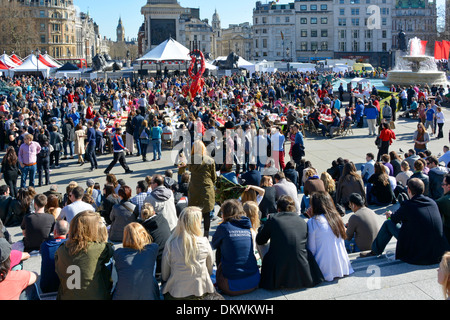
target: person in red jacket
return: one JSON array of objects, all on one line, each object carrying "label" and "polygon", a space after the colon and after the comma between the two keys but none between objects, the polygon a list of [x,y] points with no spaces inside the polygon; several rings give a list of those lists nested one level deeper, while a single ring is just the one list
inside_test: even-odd
[{"label": "person in red jacket", "polygon": [[385,154],[389,154],[389,147],[396,138],[395,134],[390,128],[388,123],[382,123],[382,129],[379,136],[381,140],[381,146],[379,147],[379,151],[377,157],[377,162],[380,161],[382,155]]}]

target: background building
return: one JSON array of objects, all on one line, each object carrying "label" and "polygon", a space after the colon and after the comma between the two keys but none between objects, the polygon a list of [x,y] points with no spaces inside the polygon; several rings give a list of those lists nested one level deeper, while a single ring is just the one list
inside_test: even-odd
[{"label": "background building", "polygon": [[280,5],[272,3],[264,4],[259,0],[253,12],[253,47],[254,51],[253,59],[257,61],[260,60],[289,60],[297,56],[292,48],[296,48],[296,34],[295,21],[296,17],[294,3]]},{"label": "background building", "polygon": [[361,62],[369,63],[376,67],[388,68],[392,66],[393,60],[392,46],[393,38],[393,6],[394,0],[367,1],[353,0],[336,0],[333,10],[334,14],[333,20],[334,38],[333,45],[334,57],[338,59],[352,59]]},{"label": "background building", "polygon": [[315,0],[311,1],[297,0],[295,6],[296,17],[294,19],[296,23],[296,37],[295,56],[294,61],[303,62],[308,62],[333,58],[333,50],[336,50],[334,38],[336,35],[336,31],[333,16],[333,10],[337,10],[333,6],[333,1],[329,0]]},{"label": "background building", "polygon": [[[437,38],[437,9],[435,0],[394,0],[392,6],[392,25],[393,41],[392,45],[394,48],[398,48],[398,35],[400,31],[404,31],[408,39],[415,37],[428,41],[427,50],[427,54],[433,55],[434,49],[434,43]],[[448,1],[446,1],[448,6]]]},{"label": "background building", "polygon": [[98,27],[89,15],[85,13],[77,13],[72,0],[0,0],[1,7],[0,14],[0,29],[2,33],[0,40],[0,50],[10,53],[14,52],[24,58],[38,49],[42,52],[46,52],[51,56],[57,59],[86,59],[89,65],[94,55],[104,49]]}]

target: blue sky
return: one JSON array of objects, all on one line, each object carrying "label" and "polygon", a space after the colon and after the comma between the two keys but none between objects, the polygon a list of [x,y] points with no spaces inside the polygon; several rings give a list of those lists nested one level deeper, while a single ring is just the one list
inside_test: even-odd
[{"label": "blue sky", "polygon": [[[136,38],[138,30],[143,22],[143,17],[140,12],[141,7],[145,5],[148,1],[144,0],[74,0],[75,6],[79,7],[82,12],[87,12],[89,8],[90,15],[99,26],[101,35],[116,40],[116,29],[120,15],[125,28],[126,37]],[[182,0],[178,0],[181,6],[193,8],[200,8],[200,19],[211,19],[216,8],[221,19],[222,27],[228,27],[229,24],[236,24],[244,22],[251,22],[253,9],[257,0]],[[293,2],[286,0],[280,0],[279,4]],[[265,4],[266,0],[260,0]]]},{"label": "blue sky", "polygon": [[[126,38],[136,38],[138,30],[143,22],[143,17],[140,12],[141,7],[148,2],[145,0],[74,0],[75,5],[79,7],[81,11],[86,12],[89,10],[90,15],[99,26],[101,35],[116,40],[116,29],[119,17],[121,17],[125,28]],[[252,22],[252,13],[257,0],[178,0],[182,7],[200,8],[200,19],[207,19],[211,22],[212,16],[216,8],[221,20],[224,29],[230,24],[237,24],[245,22]],[[280,0],[278,4],[286,4],[294,0]],[[437,0],[438,5],[443,4],[446,0]],[[268,0],[259,0],[263,3],[267,3]]]}]

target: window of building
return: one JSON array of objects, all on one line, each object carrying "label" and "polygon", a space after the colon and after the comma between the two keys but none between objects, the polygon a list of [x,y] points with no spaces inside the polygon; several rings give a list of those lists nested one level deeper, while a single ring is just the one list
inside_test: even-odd
[{"label": "window of building", "polygon": [[311,24],[317,24],[317,18],[311,18],[310,21]]},{"label": "window of building", "polygon": [[318,33],[317,30],[311,30],[311,34],[310,32],[311,36],[312,37],[317,37]]},{"label": "window of building", "polygon": [[365,51],[367,52],[371,52],[372,50],[372,42],[365,42]]},{"label": "window of building", "polygon": [[307,51],[308,47],[308,42],[304,41],[302,41],[300,45],[300,50],[303,51]]},{"label": "window of building", "polygon": [[359,18],[352,18],[351,21],[351,25],[354,26],[359,26]]},{"label": "window of building", "polygon": [[307,18],[300,18],[300,23],[303,24],[307,24]]},{"label": "window of building", "polygon": [[382,51],[385,52],[387,51],[387,43],[383,42],[382,45]]},{"label": "window of building", "polygon": [[301,33],[301,37],[308,37],[308,31],[306,29],[302,29],[300,33]]},{"label": "window of building", "polygon": [[340,8],[339,11],[341,16],[344,16],[345,14],[345,8]]},{"label": "window of building", "polygon": [[339,50],[340,52],[344,52],[348,51],[346,49],[346,42],[339,42]]},{"label": "window of building", "polygon": [[355,15],[358,16],[360,15],[360,12],[359,8],[351,8],[351,15]]},{"label": "window of building", "polygon": [[328,37],[328,30],[326,29],[322,29],[321,32],[321,37]]},{"label": "window of building", "polygon": [[312,43],[311,41],[311,51],[319,50],[318,49],[318,42],[313,41]]},{"label": "window of building", "polygon": [[386,30],[382,30],[382,38],[385,38],[383,39],[387,38],[387,31]]},{"label": "window of building", "polygon": [[359,43],[357,41],[353,41],[352,46],[352,51],[355,52],[359,52]]},{"label": "window of building", "polygon": [[307,11],[307,5],[300,5],[300,11]]},{"label": "window of building", "polygon": [[327,9],[327,4],[321,4],[320,8],[322,11],[326,11]]},{"label": "window of building", "polygon": [[310,10],[313,11],[317,11],[317,5],[310,5]]},{"label": "window of building", "polygon": [[327,51],[328,49],[328,42],[324,41],[322,42],[321,43],[321,50],[323,51]]},{"label": "window of building", "polygon": [[321,24],[327,24],[328,22],[328,18],[326,17],[322,17],[321,20]]},{"label": "window of building", "polygon": [[46,43],[46,37],[43,35],[41,35],[40,39],[42,44]]},{"label": "window of building", "polygon": [[262,43],[263,48],[267,48],[267,39],[263,39],[263,45]]},{"label": "window of building", "polygon": [[338,25],[341,26],[346,26],[346,18],[338,18]]}]

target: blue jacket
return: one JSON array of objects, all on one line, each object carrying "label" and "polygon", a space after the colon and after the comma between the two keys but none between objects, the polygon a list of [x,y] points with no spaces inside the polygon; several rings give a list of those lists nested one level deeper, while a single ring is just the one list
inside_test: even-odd
[{"label": "blue jacket", "polygon": [[113,143],[113,147],[114,151],[123,151],[125,148],[122,138],[120,135],[114,134],[113,138],[112,139]]},{"label": "blue jacket", "polygon": [[254,253],[253,243],[251,231],[251,222],[249,218],[244,216],[237,220],[233,220],[220,224],[214,234],[211,244],[213,249],[220,249],[220,261],[225,278],[232,280],[235,280],[247,278],[259,273],[259,271]]},{"label": "blue jacket", "polygon": [[377,108],[376,107],[372,105],[368,105],[368,106],[364,108],[364,115],[365,115],[367,119],[377,119],[379,113]]},{"label": "blue jacket", "polygon": [[162,139],[161,138],[162,134],[162,128],[158,126],[154,127],[152,127],[151,130],[151,136],[152,140]]}]

